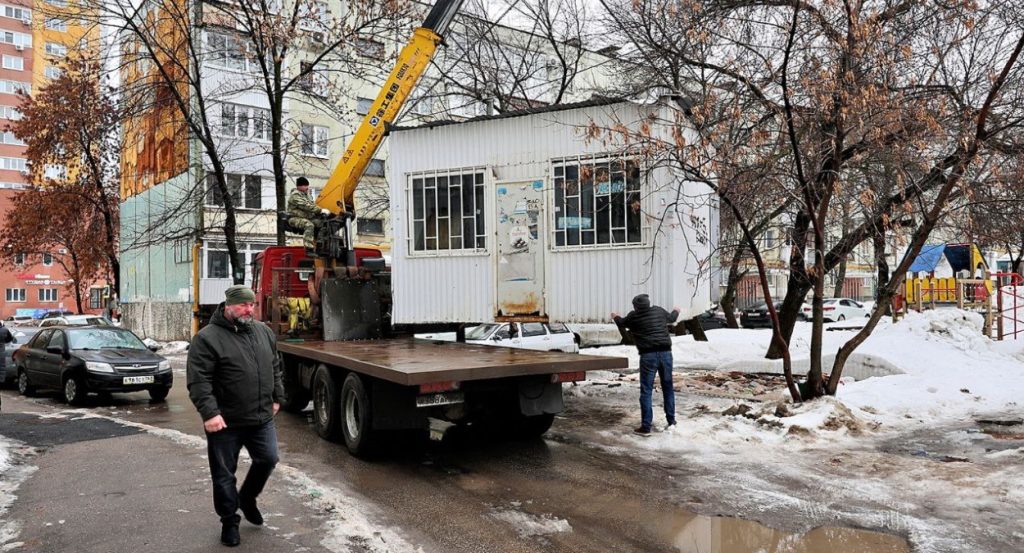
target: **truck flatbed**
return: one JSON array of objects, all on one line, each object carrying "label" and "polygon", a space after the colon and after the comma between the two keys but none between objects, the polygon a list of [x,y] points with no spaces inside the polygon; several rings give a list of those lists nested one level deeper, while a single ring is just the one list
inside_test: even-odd
[{"label": "truck flatbed", "polygon": [[278,351],[341,367],[402,385],[417,385],[443,381],[467,381],[544,374],[628,368],[628,360],[623,358],[540,351],[410,338],[400,339],[341,341],[278,341]]}]

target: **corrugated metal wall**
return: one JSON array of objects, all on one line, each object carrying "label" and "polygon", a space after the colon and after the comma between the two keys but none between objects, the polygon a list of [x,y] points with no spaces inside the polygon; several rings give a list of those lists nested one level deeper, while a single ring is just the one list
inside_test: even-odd
[{"label": "corrugated metal wall", "polygon": [[[621,152],[621,147],[582,137],[592,122],[606,128],[617,122],[635,125],[657,107],[616,104],[395,132],[390,137],[391,208],[394,236],[393,261],[394,323],[491,321],[495,314],[496,295],[494,247],[495,217],[494,181],[542,178],[550,191],[549,166],[553,158]],[[653,242],[644,247],[595,249],[583,251],[551,251],[548,243],[545,262],[547,315],[555,322],[608,322],[610,311],[628,312],[633,295],[648,292],[655,303],[670,309],[674,304],[693,314],[707,307],[710,295],[707,273],[698,281],[696,259],[701,253],[689,253],[685,250],[701,247],[673,220]],[[409,254],[407,175],[414,172],[486,166],[486,219],[489,251],[483,254],[443,252],[435,255]],[[661,190],[647,199],[649,212],[660,213],[675,199],[677,187],[666,170],[654,170],[655,187]],[[551,225],[551,194],[546,194],[545,207],[548,231]],[[692,193],[697,185],[687,184],[687,193]],[[708,209],[699,215],[710,218]]]}]

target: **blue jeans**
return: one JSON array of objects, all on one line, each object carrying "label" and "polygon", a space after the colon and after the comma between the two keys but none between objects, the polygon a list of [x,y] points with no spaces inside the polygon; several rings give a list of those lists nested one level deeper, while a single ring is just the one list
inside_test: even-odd
[{"label": "blue jeans", "polygon": [[650,431],[653,421],[652,397],[655,375],[659,375],[663,396],[664,409],[668,424],[675,424],[675,398],[672,383],[672,372],[673,360],[671,352],[653,352],[640,355],[640,377],[641,391],[640,395],[641,415],[641,427]]},{"label": "blue jeans", "polygon": [[[212,479],[215,511],[220,517],[222,522],[237,523],[240,519],[237,514],[240,499],[253,502],[262,491],[279,458],[275,423],[272,420],[261,426],[229,427],[214,433],[207,433],[208,453]],[[235,476],[239,454],[243,445],[253,461],[240,490],[235,488],[237,480]]]}]

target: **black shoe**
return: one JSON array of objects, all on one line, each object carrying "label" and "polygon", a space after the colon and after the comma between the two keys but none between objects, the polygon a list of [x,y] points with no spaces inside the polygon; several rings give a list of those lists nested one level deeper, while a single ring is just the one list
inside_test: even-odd
[{"label": "black shoe", "polygon": [[256,504],[255,500],[239,500],[239,506],[246,520],[252,524],[259,526],[259,525],[263,525],[264,521],[263,517]]},{"label": "black shoe", "polygon": [[652,429],[641,426],[634,429],[634,433],[646,436],[651,434],[651,430]]},{"label": "black shoe", "polygon": [[220,541],[223,545],[231,547],[238,546],[240,542],[239,528],[237,522],[232,523],[223,523]]}]

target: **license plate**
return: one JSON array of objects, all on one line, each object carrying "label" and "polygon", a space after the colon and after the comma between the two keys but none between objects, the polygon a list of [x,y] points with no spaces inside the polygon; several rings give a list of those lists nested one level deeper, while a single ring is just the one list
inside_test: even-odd
[{"label": "license plate", "polygon": [[154,382],[154,377],[150,375],[151,376],[145,376],[123,377],[123,384],[127,385],[132,384],[149,384]]},{"label": "license plate", "polygon": [[464,401],[464,396],[463,392],[446,392],[442,393],[419,395],[416,399],[416,407],[427,407],[463,403]]}]

